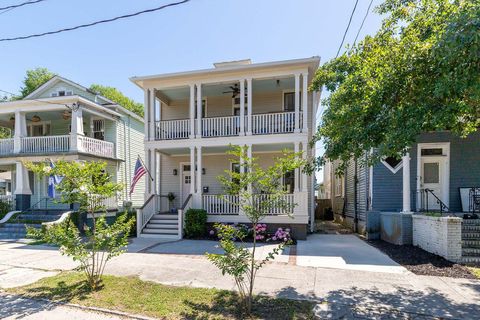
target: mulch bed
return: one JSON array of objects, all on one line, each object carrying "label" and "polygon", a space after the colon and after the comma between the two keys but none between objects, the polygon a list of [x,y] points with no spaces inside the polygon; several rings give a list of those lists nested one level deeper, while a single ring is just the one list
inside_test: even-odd
[{"label": "mulch bed", "polygon": [[456,263],[451,262],[441,257],[410,245],[405,245],[401,246],[392,244],[379,240],[366,240],[369,244],[377,248],[383,252],[396,262],[415,274],[420,275],[438,276],[459,278],[476,279],[475,275],[471,273],[467,267]]}]

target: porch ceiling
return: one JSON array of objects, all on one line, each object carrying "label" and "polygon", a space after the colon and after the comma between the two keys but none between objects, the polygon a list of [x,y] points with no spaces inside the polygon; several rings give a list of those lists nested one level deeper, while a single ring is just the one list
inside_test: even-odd
[{"label": "porch ceiling", "polygon": [[[279,77],[271,79],[254,79],[252,84],[254,93],[259,92],[272,92],[293,89],[295,84],[293,75],[292,77]],[[231,93],[222,93],[226,91],[231,91],[230,86],[238,85],[238,82],[225,82],[227,83],[208,84],[202,86],[202,96],[206,97],[211,96],[216,96],[231,95]],[[190,94],[190,89],[188,86],[161,90],[161,94],[171,100],[179,100],[188,99]]]}]

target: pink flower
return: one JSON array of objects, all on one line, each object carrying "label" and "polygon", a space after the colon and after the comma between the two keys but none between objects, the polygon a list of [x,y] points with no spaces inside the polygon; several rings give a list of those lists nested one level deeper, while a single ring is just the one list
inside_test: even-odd
[{"label": "pink flower", "polygon": [[274,236],[272,239],[274,241],[278,240],[276,239],[278,238]]}]

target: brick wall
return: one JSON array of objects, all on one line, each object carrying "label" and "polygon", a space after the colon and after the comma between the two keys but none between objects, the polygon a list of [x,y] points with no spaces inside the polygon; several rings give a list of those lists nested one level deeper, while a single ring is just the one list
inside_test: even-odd
[{"label": "brick wall", "polygon": [[461,236],[461,225],[462,219],[457,217],[432,217],[421,215],[413,215],[413,245],[420,247],[424,250],[441,256],[448,260],[456,262],[460,260],[462,255]]}]

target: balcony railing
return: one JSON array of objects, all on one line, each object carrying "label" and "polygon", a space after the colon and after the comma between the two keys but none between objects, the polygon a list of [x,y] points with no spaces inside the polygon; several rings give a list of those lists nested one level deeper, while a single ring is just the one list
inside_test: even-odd
[{"label": "balcony railing", "polygon": [[[256,135],[269,134],[293,133],[295,129],[295,112],[276,112],[278,113],[252,114],[252,134]],[[210,117],[202,118],[200,130],[202,137],[218,137],[235,136],[239,135],[241,131],[240,120],[240,116],[226,116],[224,117]],[[188,139],[191,133],[190,119],[181,119],[177,120],[164,120],[155,122],[155,136],[157,140]],[[245,127],[244,132],[247,132],[248,117],[246,115],[244,123]],[[302,117],[300,115],[299,124],[301,124]]]},{"label": "balcony railing", "polygon": [[231,136],[238,135],[240,131],[240,116],[228,116],[226,117],[218,117],[202,118],[202,137],[214,137]]},{"label": "balcony railing", "polygon": [[[114,143],[83,136],[61,135],[57,135],[53,136],[46,136],[24,137],[16,139],[17,138],[0,139],[0,156],[6,156],[16,154],[37,154],[60,153],[76,151],[109,158],[114,158],[115,152]],[[77,149],[73,149],[75,145]]]}]

